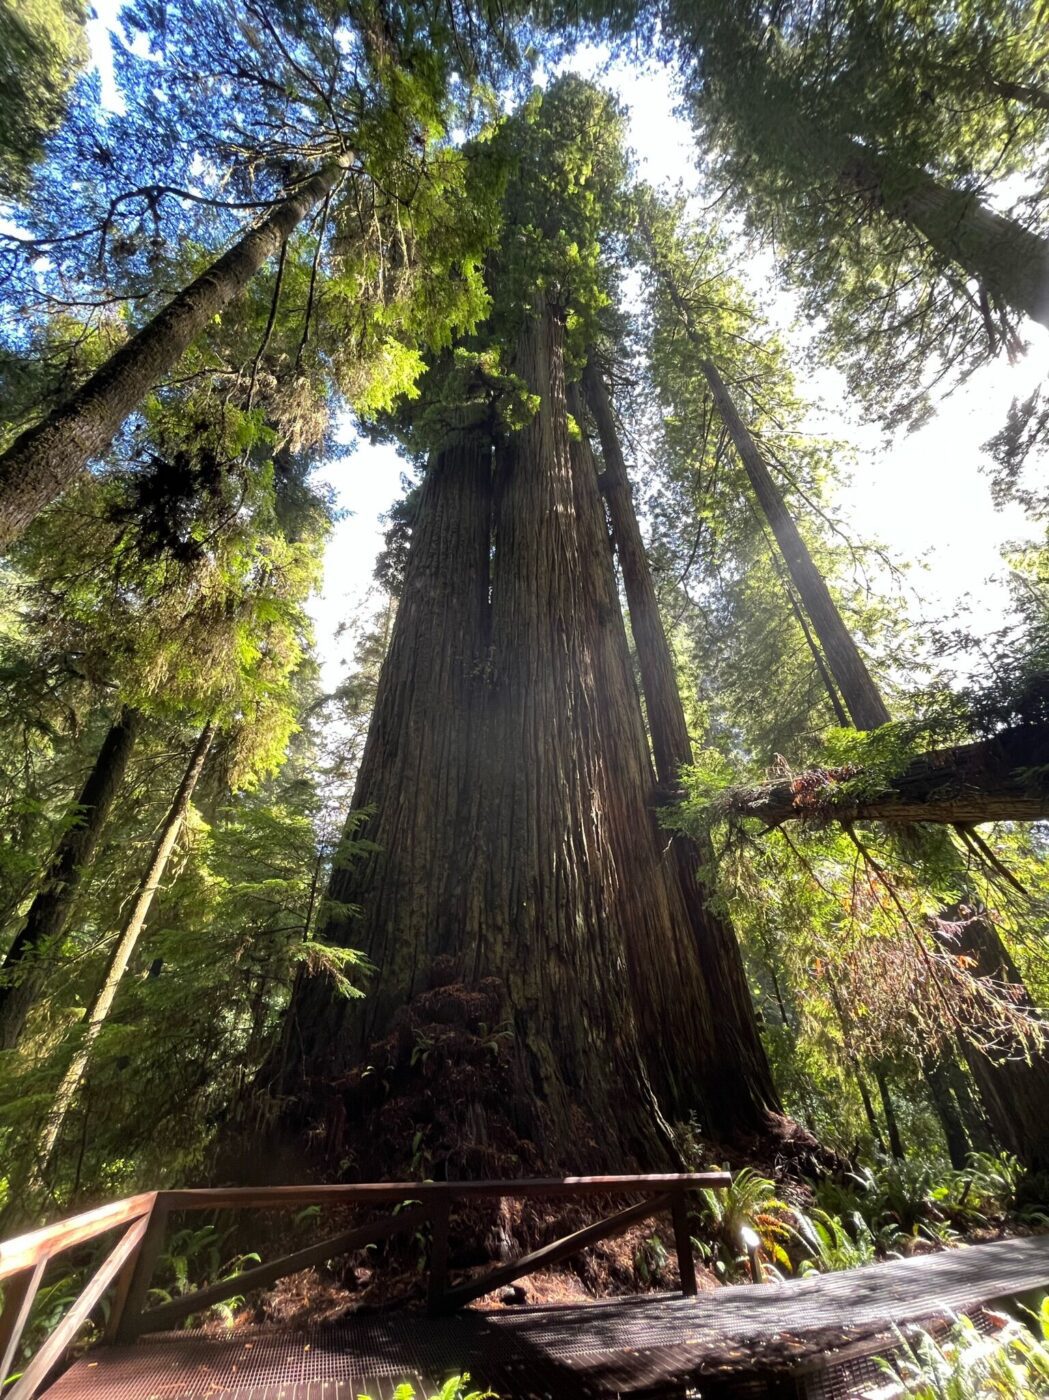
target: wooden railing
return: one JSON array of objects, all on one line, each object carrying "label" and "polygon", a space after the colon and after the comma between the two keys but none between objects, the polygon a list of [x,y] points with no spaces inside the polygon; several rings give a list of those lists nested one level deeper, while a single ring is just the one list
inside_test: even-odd
[{"label": "wooden railing", "polygon": [[[433,1313],[448,1313],[492,1290],[567,1257],[667,1209],[671,1214],[682,1293],[696,1294],[696,1275],[687,1215],[687,1192],[730,1185],[729,1172],[701,1173],[464,1182],[420,1182],[171,1190],[135,1196],[62,1221],[0,1245],[0,1281],[5,1289],[0,1325],[0,1384],[10,1372],[45,1268],[53,1257],[124,1225],[124,1233],[51,1335],[43,1343],[14,1384],[2,1392],[4,1400],[32,1400],[111,1284],[115,1288],[104,1335],[107,1341],[129,1342],[145,1332],[162,1330],[217,1303],[269,1285],[283,1277],[424,1224],[430,1225],[428,1308]],[[163,1248],[169,1216],[175,1212],[248,1209],[285,1210],[313,1206],[393,1206],[395,1211],[147,1310],[150,1285]],[[474,1199],[604,1198],[641,1196],[642,1200],[468,1282],[448,1287],[449,1214],[455,1202]]]}]

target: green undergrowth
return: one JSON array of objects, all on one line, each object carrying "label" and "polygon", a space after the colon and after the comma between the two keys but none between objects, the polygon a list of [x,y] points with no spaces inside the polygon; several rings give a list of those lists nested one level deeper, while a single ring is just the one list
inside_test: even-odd
[{"label": "green undergrowth", "polygon": [[882,1160],[857,1168],[842,1179],[829,1178],[812,1187],[811,1198],[803,1205],[783,1200],[781,1186],[750,1167],[737,1172],[727,1190],[702,1192],[696,1215],[694,1245],[701,1260],[724,1282],[736,1282],[749,1276],[749,1263],[740,1232],[747,1227],[760,1238],[762,1266],[767,1276],[785,1276],[837,1271],[908,1253],[925,1242],[948,1247],[982,1230],[1049,1228],[1049,1213],[1023,1194],[1032,1186],[1014,1155],[1003,1153],[971,1153],[965,1168],[956,1170],[938,1162]]},{"label": "green undergrowth", "polygon": [[1010,1318],[994,1336],[984,1336],[969,1317],[959,1317],[946,1337],[938,1340],[926,1332],[899,1337],[900,1349],[891,1360],[879,1358],[878,1363],[886,1381],[870,1394],[878,1400],[891,1400],[905,1396],[918,1400],[1042,1400],[1049,1395],[1049,1298],[1032,1317],[1033,1327]]}]

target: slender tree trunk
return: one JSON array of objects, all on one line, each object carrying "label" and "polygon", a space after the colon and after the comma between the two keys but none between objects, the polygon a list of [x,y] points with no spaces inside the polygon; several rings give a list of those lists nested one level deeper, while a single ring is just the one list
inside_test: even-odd
[{"label": "slender tree trunk", "polygon": [[[570,443],[581,557],[591,563],[597,601],[594,652],[597,667],[596,694],[603,698],[606,749],[621,756],[615,771],[621,790],[607,805],[619,813],[646,808],[653,842],[651,854],[640,847],[628,821],[619,828],[616,862],[621,885],[639,907],[627,908],[623,922],[632,959],[634,1002],[650,1077],[666,1114],[677,1120],[698,1112],[704,1124],[723,1134],[760,1133],[768,1127],[768,1109],[779,1105],[768,1073],[763,1084],[738,1042],[729,1007],[720,996],[722,973],[709,965],[722,951],[712,943],[710,923],[695,879],[696,851],[684,856],[675,839],[659,827],[651,759],[629,653],[598,484],[598,467],[588,440],[584,436]],[[700,1008],[719,1006],[716,1036],[699,1035]],[[567,389],[567,408],[578,424],[584,419],[577,385]],[[668,901],[665,913],[656,911],[653,890],[665,887]],[[745,978],[741,989],[752,1025],[755,1016]],[[764,1065],[764,1053],[755,1030],[756,1062]],[[739,962],[739,948],[730,930],[732,956]],[[649,863],[654,855],[659,867],[654,871]],[[628,767],[626,755],[636,756]]]},{"label": "slender tree trunk", "polygon": [[[692,764],[693,754],[671,650],[665,632],[607,390],[598,369],[591,363],[584,374],[584,392],[597,429],[604,465],[604,488],[616,550],[621,566],[644,695],[657,778],[664,789],[678,786],[681,767]],[[714,914],[697,873],[714,859],[708,843],[700,844],[679,833],[671,839],[671,852],[712,1003],[718,1010],[718,1054],[723,1082],[739,1081],[750,1087],[746,1101],[736,1093],[735,1113],[740,1124],[759,1131],[769,1112],[782,1112],[758,1029],[755,1011],[735,931],[726,917]],[[731,1122],[729,1103],[720,1110],[721,1116]]]},{"label": "slender tree trunk", "polygon": [[922,1068],[934,1110],[941,1125],[952,1167],[959,1169],[965,1166],[971,1146],[959,1108],[954,1098],[948,1074],[945,1068],[943,1057],[930,1055],[923,1059]]},{"label": "slender tree trunk", "polygon": [[105,452],[125,420],[216,316],[243,291],[262,265],[281,248],[291,233],[333,187],[340,168],[334,163],[301,184],[117,351],[72,396],[45,419],[21,434],[0,458],[0,550],[18,538],[36,515],[72,484],[90,461]]},{"label": "slender tree trunk", "polygon": [[[805,607],[822,642],[831,672],[857,728],[868,729],[889,721],[890,715],[819,573],[815,567],[752,441],[741,423],[713,366],[705,361],[704,370],[714,396],[781,547]],[[1013,1044],[1003,1046],[999,1053],[984,1054],[969,1037],[962,1036],[963,1048],[998,1138],[1032,1167],[1049,1162],[1049,1115],[1037,1105],[1049,1103],[1049,1055],[1044,1048],[1028,1052]],[[1032,1002],[993,925],[986,918],[964,922],[960,937],[967,945],[958,949],[972,960],[974,973],[1016,986],[1016,999],[1031,1008]],[[796,573],[784,543],[793,537],[804,554],[804,566]],[[925,847],[938,838],[926,830],[914,828],[912,838]],[[992,740],[995,750],[1002,747],[1004,735]]]},{"label": "slender tree trunk", "polygon": [[902,1160],[905,1156],[902,1140],[886,1074],[883,1066],[879,1064],[874,1067],[874,1077],[879,1093],[887,1129],[891,1154],[895,1159]]},{"label": "slender tree trunk", "polygon": [[102,1029],[116,996],[121,980],[136,946],[185,819],[215,733],[215,726],[209,722],[202,730],[155,843],[146,869],[140,881],[133,904],[108,960],[101,983],[84,1016],[80,1041],[70,1063],[59,1084],[52,1109],[40,1142],[39,1159],[42,1169],[46,1170],[67,1114],[90,1058],[93,1047]]},{"label": "slender tree trunk", "polygon": [[854,724],[859,729],[873,729],[889,721],[889,713],[850,632],[842,620],[840,612],[752,438],[743,423],[715,366],[704,358],[702,368],[717,407],[739,455],[762,510],[774,534],[802,604],[811,621]]},{"label": "slender tree trunk", "polygon": [[852,1062],[856,1081],[864,1111],[873,1140],[876,1146],[883,1154],[886,1150],[886,1143],[871,1100],[869,1088],[858,1060],[854,1057]]},{"label": "slender tree trunk", "polygon": [[66,928],[83,874],[90,865],[143,726],[143,715],[127,706],[107,733],[92,769],[78,795],[75,815],[58,843],[42,885],[31,906],[24,923],[7,952],[0,970],[0,1049],[13,1049],[20,1039],[29,1012],[47,980],[47,955]]}]

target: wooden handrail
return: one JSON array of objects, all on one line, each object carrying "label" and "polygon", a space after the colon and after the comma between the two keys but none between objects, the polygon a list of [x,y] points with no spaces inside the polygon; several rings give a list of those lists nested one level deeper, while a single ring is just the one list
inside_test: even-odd
[{"label": "wooden handrail", "polygon": [[385,1203],[446,1197],[450,1199],[580,1197],[623,1194],[660,1195],[670,1191],[728,1187],[732,1175],[726,1171],[692,1173],[495,1180],[491,1181],[409,1182],[228,1188],[202,1188],[162,1191],[157,1195],[169,1211],[229,1208],[283,1209],[315,1204]]},{"label": "wooden handrail", "polygon": [[53,1332],[39,1349],[9,1392],[8,1400],[32,1400],[38,1388],[75,1339],[77,1333],[110,1284],[140,1245],[148,1224],[148,1218],[139,1218],[132,1223]]},{"label": "wooden handrail", "polygon": [[33,1267],[38,1263],[92,1239],[119,1225],[128,1223],[149,1214],[157,1197],[157,1192],[149,1192],[122,1199],[41,1228],[0,1244],[0,1281]]},{"label": "wooden handrail", "polygon": [[345,1232],[281,1258],[254,1266],[226,1279],[142,1312],[125,1333],[125,1339],[146,1330],[161,1330],[216,1303],[270,1284],[280,1278],[376,1242],[400,1231],[426,1223],[430,1212],[424,1207],[401,1212],[386,1219]]},{"label": "wooden handrail", "polygon": [[[30,1400],[109,1286],[116,1280],[117,1290],[106,1338],[129,1340],[149,1327],[174,1321],[224,1298],[274,1281],[286,1274],[428,1220],[431,1226],[429,1306],[433,1312],[454,1308],[512,1276],[516,1278],[663,1209],[671,1207],[683,1292],[695,1293],[696,1281],[685,1212],[687,1191],[726,1188],[732,1181],[727,1171],[448,1182],[403,1182],[265,1187],[176,1189],[137,1194],[31,1232],[0,1245],[0,1280],[10,1279],[0,1320],[0,1374],[13,1359],[47,1260],[123,1224],[129,1227],[48,1340],[43,1344],[10,1394],[12,1400]],[[144,1307],[170,1212],[230,1209],[287,1209],[310,1205],[353,1205],[408,1204],[417,1208],[362,1226],[251,1269],[150,1311]],[[461,1199],[596,1197],[642,1195],[643,1202],[499,1268],[484,1279],[447,1290],[447,1229],[450,1204]]]}]

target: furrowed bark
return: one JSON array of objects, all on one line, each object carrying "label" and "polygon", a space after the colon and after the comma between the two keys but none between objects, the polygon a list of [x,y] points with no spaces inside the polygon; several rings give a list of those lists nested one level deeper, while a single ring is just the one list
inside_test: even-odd
[{"label": "furrowed bark", "polygon": [[[491,433],[465,422],[453,429],[443,447],[431,456],[416,515],[404,584],[378,685],[370,727],[355,789],[348,838],[373,842],[376,848],[354,859],[337,856],[317,928],[322,941],[362,949],[378,970],[360,1004],[335,996],[327,979],[300,972],[286,1022],[286,1077],[291,1085],[310,1077],[327,1056],[335,1074],[353,1064],[370,1040],[385,1033],[397,1011],[427,986],[431,965],[441,955],[455,956],[463,970],[477,971],[479,950],[464,943],[465,885],[470,852],[460,848],[476,825],[476,760],[487,654],[492,462]],[[360,811],[370,811],[363,826],[354,825]]]},{"label": "furrowed bark", "polygon": [[[607,389],[598,369],[591,363],[584,372],[583,387],[598,433],[604,466],[604,488],[616,551],[622,572],[644,696],[657,779],[667,789],[678,783],[681,768],[692,763],[693,755],[673,658],[665,632]],[[755,1011],[736,935],[728,919],[711,911],[697,872],[712,861],[712,851],[679,833],[670,838],[670,850],[712,1005],[718,1008],[717,1066],[711,1081],[733,1085],[732,1092],[716,1111],[725,1128],[759,1131],[769,1112],[782,1112],[757,1025]]]},{"label": "furrowed bark", "polygon": [[45,419],[22,433],[0,457],[0,550],[8,546],[20,536],[37,514],[65,491],[93,459],[105,452],[127,417],[179,359],[212,319],[242,292],[266,261],[277,253],[300,222],[333,189],[340,167],[334,164],[309,178],[251,229],[116,352],[87,381]]},{"label": "furrowed bark", "polygon": [[47,953],[65,931],[83,874],[90,865],[145,721],[139,712],[125,706],[117,722],[111,726],[76,800],[76,815],[58,843],[42,885],[31,906],[24,923],[7,952],[0,968],[0,1049],[13,1049],[18,1043],[30,1011],[47,980]]},{"label": "furrowed bark", "polygon": [[[608,647],[623,619],[607,595],[611,568],[595,477],[569,449],[564,376],[563,328],[556,312],[540,304],[521,331],[514,369],[541,402],[528,426],[498,445],[492,600],[492,680],[487,711],[483,789],[484,883],[469,919],[508,987],[518,1029],[516,1040],[528,1062],[549,1156],[565,1162],[581,1150],[572,1122],[581,1104],[607,1137],[601,1151],[644,1162],[667,1161],[670,1147],[649,1079],[650,1070],[667,1092],[682,1098],[687,1087],[671,1080],[675,1051],[685,1067],[699,1064],[712,1032],[706,999],[693,1008],[692,1025],[683,1030],[680,1011],[664,1028],[664,1047],[654,1053],[653,1023],[684,950],[674,902],[662,875],[646,798],[650,783],[632,714]],[[704,1083],[689,1085],[693,1102],[702,1102]],[[690,991],[696,986],[686,961],[681,967]],[[642,999],[635,1019],[631,1004],[639,990]]]},{"label": "furrowed bark", "polygon": [[[672,838],[660,828],[651,801],[654,777],[608,543],[606,520],[599,493],[597,464],[586,437],[570,442],[581,560],[592,574],[596,611],[593,628],[596,696],[602,707],[605,752],[617,756],[608,767],[609,791],[605,799],[610,840],[614,845],[623,927],[631,963],[632,1000],[650,1078],[666,1116],[680,1121],[693,1112],[718,1133],[758,1132],[766,1123],[765,1103],[748,1078],[749,1065],[732,1055],[733,1038],[727,1015],[720,1016],[714,1035],[714,1001],[701,946],[693,924],[701,908],[690,909],[677,869],[678,855]],[[567,392],[567,407],[577,423],[584,421],[577,385]],[[646,816],[650,841],[642,842],[633,813]]]},{"label": "furrowed bark", "polygon": [[929,752],[913,760],[885,791],[860,799],[840,796],[841,784],[857,780],[854,770],[814,770],[755,789],[734,789],[726,793],[725,814],[758,818],[771,827],[789,820],[841,821],[870,820],[902,825],[920,822],[955,825],[1000,821],[1034,821],[1049,817],[1049,791],[1034,771],[1049,762],[1049,730],[1033,725],[1003,731],[991,738]]},{"label": "furrowed bark", "polygon": [[215,733],[215,726],[209,722],[202,730],[153,848],[149,863],[139,884],[135,899],[105,968],[102,981],[84,1016],[81,1040],[59,1084],[49,1118],[41,1138],[38,1156],[41,1170],[46,1170],[78,1086],[90,1060],[91,1053],[115,999],[119,985],[143,929],[155,896],[185,819]]}]

